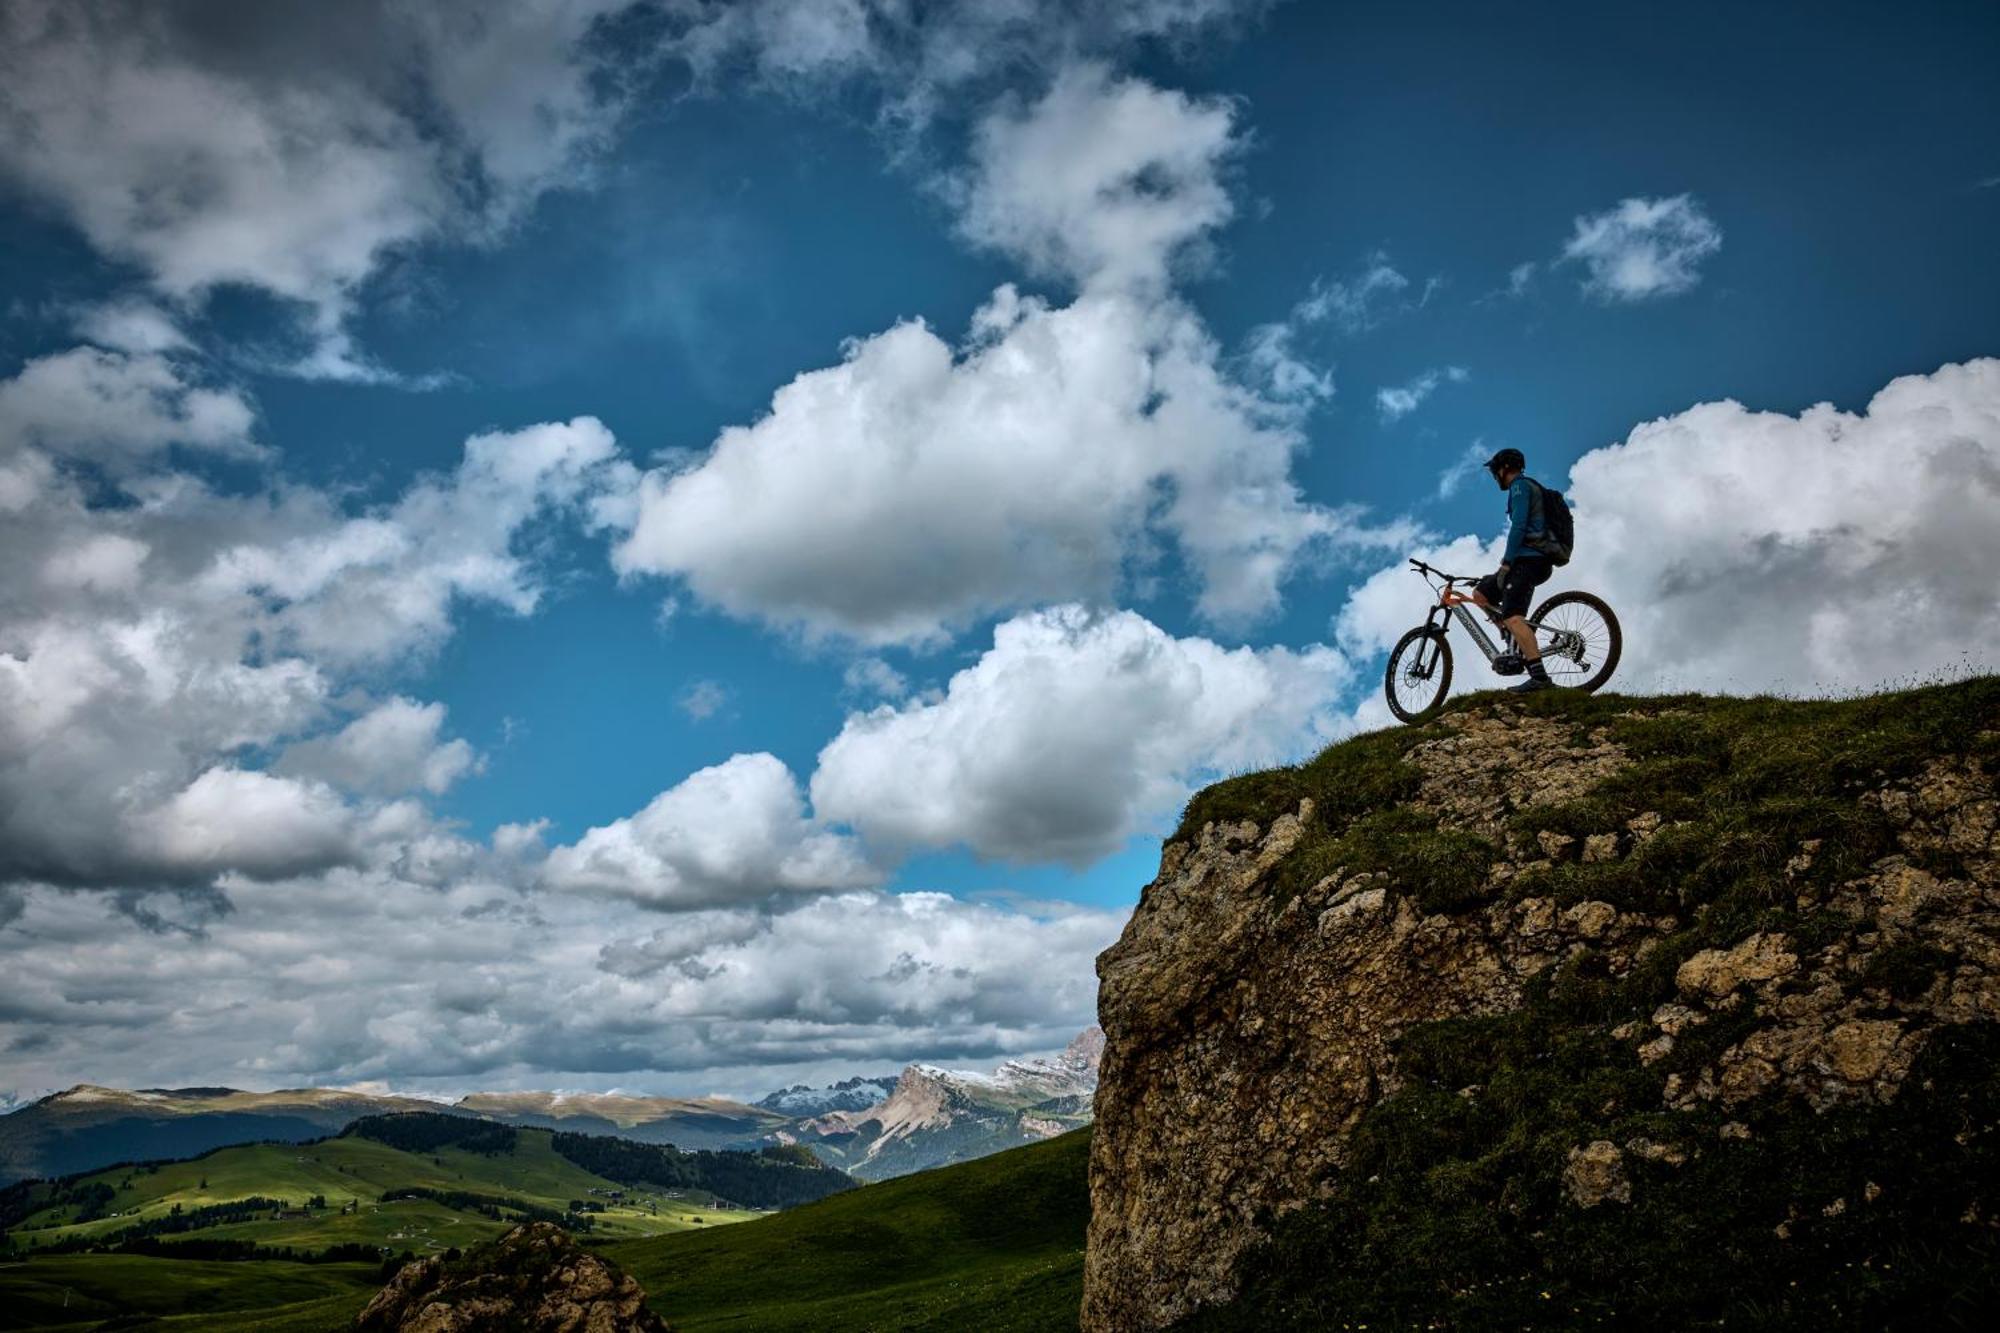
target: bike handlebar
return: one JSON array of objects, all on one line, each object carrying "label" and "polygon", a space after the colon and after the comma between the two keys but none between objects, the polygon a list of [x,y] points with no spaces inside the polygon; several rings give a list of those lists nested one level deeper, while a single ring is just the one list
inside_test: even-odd
[{"label": "bike handlebar", "polygon": [[1484,576],[1454,575],[1449,574],[1430,566],[1419,560],[1413,558],[1408,562],[1421,573],[1428,575],[1436,575],[1449,582],[1476,582]]}]

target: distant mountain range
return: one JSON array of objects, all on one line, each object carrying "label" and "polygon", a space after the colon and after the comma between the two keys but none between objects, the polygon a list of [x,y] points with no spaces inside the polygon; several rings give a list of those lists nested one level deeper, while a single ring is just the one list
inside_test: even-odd
[{"label": "distant mountain range", "polygon": [[767,1108],[721,1098],[671,1098],[613,1094],[522,1092],[470,1094],[453,1103],[449,1110],[512,1124],[618,1137],[690,1150],[753,1147],[792,1117]]},{"label": "distant mountain range", "polygon": [[823,1160],[865,1180],[879,1180],[978,1157],[1049,1138],[1089,1123],[1104,1041],[1102,1030],[1094,1027],[1079,1035],[1056,1060],[1009,1060],[990,1074],[914,1064],[905,1069],[883,1101],[858,1110],[838,1110],[805,1119],[772,1135],[776,1142],[807,1145]]},{"label": "distant mountain range", "polygon": [[1092,1027],[1053,1060],[1010,1060],[988,1074],[913,1063],[896,1076],[856,1077],[817,1089],[797,1084],[748,1103],[721,1098],[677,1098],[558,1092],[475,1093],[448,1104],[418,1098],[319,1088],[251,1092],[221,1087],[125,1090],[82,1084],[0,1114],[0,1186],[25,1178],[65,1176],[120,1162],[184,1158],[229,1145],[266,1140],[299,1143],[337,1133],[361,1117],[415,1111],[467,1116],[518,1126],[616,1137],[684,1149],[750,1149],[773,1144],[803,1144],[822,1160],[865,1180],[886,1178],[1034,1142],[1089,1122],[1104,1035]]},{"label": "distant mountain range", "polygon": [[214,1087],[126,1090],[82,1084],[37,1100],[0,1118],[0,1185],[31,1177],[55,1178],[123,1161],[185,1158],[220,1147],[261,1140],[300,1142],[336,1133],[362,1116],[409,1111],[440,1111],[439,1104],[418,1099],[327,1089],[285,1090],[261,1093]]},{"label": "distant mountain range", "polygon": [[59,1177],[125,1161],[180,1159],[228,1145],[267,1140],[297,1143],[334,1134],[364,1116],[419,1111],[474,1117],[514,1125],[620,1137],[685,1149],[754,1148],[791,1118],[727,1099],[646,1098],[603,1094],[529,1093],[474,1094],[449,1105],[422,1099],[333,1089],[293,1089],[259,1093],[218,1087],[125,1090],[82,1084],[0,1116],[0,1185],[31,1177]]}]

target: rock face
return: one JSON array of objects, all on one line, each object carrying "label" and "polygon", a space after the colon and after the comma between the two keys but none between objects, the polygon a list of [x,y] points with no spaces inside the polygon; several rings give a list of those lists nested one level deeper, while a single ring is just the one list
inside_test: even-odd
[{"label": "rock face", "polygon": [[604,1260],[579,1249],[566,1231],[552,1223],[526,1223],[452,1261],[433,1257],[405,1265],[364,1310],[355,1325],[363,1333],[575,1333],[666,1333],[670,1326],[646,1307],[639,1283]]},{"label": "rock face", "polygon": [[[1826,804],[1832,818],[1852,809],[1894,840],[1852,875],[1814,862],[1829,851],[1809,839],[1775,854],[1780,871],[1756,890],[1799,923],[1790,930],[1716,924],[1687,889],[1648,890],[1639,869],[1695,863],[1713,847],[1671,845],[1681,824],[1647,804],[1621,724],[1584,727],[1562,716],[1490,705],[1445,717],[1390,762],[1396,798],[1329,814],[1309,795],[1263,821],[1213,818],[1171,840],[1120,941],[1099,958],[1101,1022],[1108,1040],[1096,1099],[1083,1329],[1097,1333],[1163,1328],[1236,1297],[1243,1258],[1283,1217],[1337,1189],[1358,1122],[1400,1086],[1397,1042],[1417,1024],[1516,1010],[1534,979],[1567,964],[1613,985],[1639,974],[1655,949],[1685,959],[1660,975],[1664,1003],[1602,1036],[1622,1066],[1653,1070],[1657,1101],[1637,1110],[1728,1117],[1755,1098],[1789,1098],[1817,1110],[1892,1100],[1928,1037],[1942,1026],[2000,1019],[2000,848],[1992,777],[1975,759],[1935,755],[1904,777]],[[1695,1150],[1656,1130],[1653,1137],[1580,1139],[1555,1164],[1552,1198],[1610,1215],[1634,1198],[1633,1164],[1670,1171]],[[1699,1061],[1675,1044],[1726,1031],[1731,1039]],[[1898,959],[1925,963],[1897,981]],[[1648,715],[1653,736],[1674,719]]]}]

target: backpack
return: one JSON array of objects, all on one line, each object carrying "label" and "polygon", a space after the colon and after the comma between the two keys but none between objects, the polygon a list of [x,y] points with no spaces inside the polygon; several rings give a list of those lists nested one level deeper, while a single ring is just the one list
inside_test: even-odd
[{"label": "backpack", "polygon": [[1530,478],[1542,511],[1544,536],[1529,540],[1530,546],[1548,558],[1554,566],[1568,564],[1574,549],[1574,527],[1573,514],[1561,492],[1546,487]]}]

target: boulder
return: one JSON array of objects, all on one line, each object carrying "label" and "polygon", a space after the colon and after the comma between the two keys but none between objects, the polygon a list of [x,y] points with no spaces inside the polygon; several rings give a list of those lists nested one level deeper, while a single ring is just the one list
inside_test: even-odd
[{"label": "boulder", "polygon": [[636,1280],[600,1257],[580,1249],[566,1230],[550,1222],[523,1224],[457,1258],[432,1257],[406,1264],[363,1311],[354,1327],[362,1333],[666,1333],[671,1327],[645,1305],[645,1293]]}]

